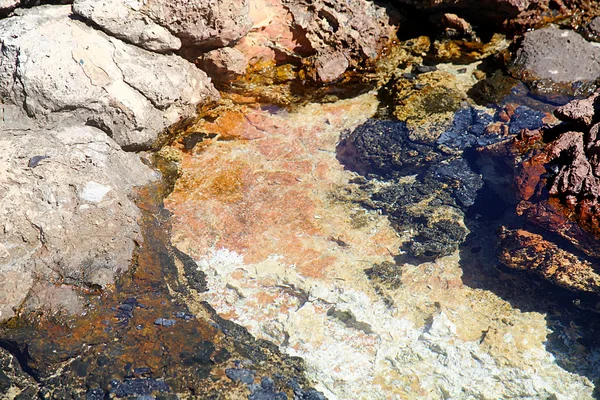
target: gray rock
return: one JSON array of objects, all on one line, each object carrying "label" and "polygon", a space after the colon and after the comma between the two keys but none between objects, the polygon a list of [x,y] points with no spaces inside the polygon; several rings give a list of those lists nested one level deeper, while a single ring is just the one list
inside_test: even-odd
[{"label": "gray rock", "polygon": [[583,88],[589,90],[593,89],[593,81],[600,76],[600,48],[593,45],[576,32],[552,27],[542,29],[526,33],[520,47],[517,51],[514,59],[509,67],[510,72],[515,78],[528,82],[530,86],[539,91],[549,93],[555,92],[569,95],[576,94]]},{"label": "gray rock", "polygon": [[17,308],[36,309],[41,307],[70,312],[78,312],[79,302],[73,286],[101,287],[113,282],[115,273],[128,269],[136,243],[141,240],[138,222],[140,211],[128,197],[132,187],[148,183],[157,176],[140,161],[137,155],[123,152],[115,142],[99,129],[89,126],[49,130],[27,131],[3,130],[0,146],[0,320],[9,319]]},{"label": "gray rock", "polygon": [[114,1],[87,1],[76,1],[73,6],[73,12],[95,23],[108,33],[113,36],[151,51],[162,52],[175,51],[181,49],[181,40],[172,34],[169,30],[153,21],[139,11],[139,6],[136,2]]},{"label": "gray rock", "polygon": [[180,47],[195,48],[202,50],[226,46],[242,38],[252,28],[252,21],[249,16],[248,0],[204,0],[200,1],[178,0],[131,0],[75,0],[72,11],[96,24],[108,32],[126,41],[136,44],[149,50],[158,51],[178,50]]},{"label": "gray rock", "polygon": [[8,116],[8,123],[14,128],[49,127],[85,124],[99,127],[124,148],[142,148],[150,146],[162,130],[182,119],[194,116],[197,104],[219,96],[206,74],[178,56],[156,54],[124,43],[70,17],[70,6],[42,6],[27,10],[17,10],[14,16],[0,21],[0,51],[3,61],[0,65],[0,113]]}]

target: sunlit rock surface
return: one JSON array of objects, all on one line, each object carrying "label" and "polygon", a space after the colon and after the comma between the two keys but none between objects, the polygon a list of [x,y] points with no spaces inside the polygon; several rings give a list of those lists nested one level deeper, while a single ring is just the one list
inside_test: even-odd
[{"label": "sunlit rock surface", "polygon": [[374,95],[370,94],[329,105],[308,105],[293,113],[271,108],[247,108],[224,110],[217,119],[198,123],[179,144],[183,174],[165,205],[173,214],[173,244],[196,259],[199,269],[206,273],[209,290],[190,301],[190,305],[206,299],[221,315],[247,327],[254,336],[271,340],[289,354],[303,356],[309,374],[328,398],[494,398],[517,397],[544,398],[591,398],[595,374],[591,372],[594,355],[575,341],[577,326],[550,324],[553,299],[539,294],[537,300],[517,279],[494,270],[494,256],[481,249],[485,234],[466,243],[466,250],[421,265],[398,251],[412,233],[397,234],[386,217],[359,205],[368,195],[352,182],[358,175],[344,169],[335,156],[341,131],[354,128],[373,115],[377,105]]},{"label": "sunlit rock surface", "polygon": [[18,11],[17,15],[0,20],[0,47],[4,59],[0,67],[0,107],[6,126],[17,129],[90,124],[101,129],[124,148],[137,149],[150,146],[162,130],[184,118],[194,116],[197,104],[219,97],[208,77],[191,63],[175,55],[160,55],[120,41],[72,17],[71,6],[43,6]]},{"label": "sunlit rock surface", "polygon": [[13,317],[15,311],[41,309],[70,314],[81,311],[81,303],[78,298],[78,290],[103,288],[114,282],[115,274],[128,270],[137,243],[141,241],[140,227],[137,221],[141,214],[129,196],[133,187],[147,184],[159,176],[141,162],[138,155],[122,152],[117,144],[98,129],[89,126],[50,130],[28,131],[3,131],[0,140],[0,272],[0,321]]}]

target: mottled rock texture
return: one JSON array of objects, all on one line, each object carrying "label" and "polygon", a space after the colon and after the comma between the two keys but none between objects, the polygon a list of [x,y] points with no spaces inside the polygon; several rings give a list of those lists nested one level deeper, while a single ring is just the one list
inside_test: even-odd
[{"label": "mottled rock texture", "polygon": [[411,6],[428,13],[440,13],[449,11],[466,16],[469,21],[484,24],[499,26],[521,31],[527,28],[538,27],[552,21],[564,19],[569,17],[582,15],[593,15],[594,11],[597,6],[596,2],[585,0],[566,0],[562,1],[544,0],[430,0],[423,1],[419,0],[395,0],[397,4]]},{"label": "mottled rock texture", "polygon": [[596,87],[594,82],[600,75],[600,65],[598,61],[600,57],[600,48],[593,45],[576,32],[552,27],[548,27],[526,33],[509,67],[513,76],[527,83],[535,93],[552,97],[557,94],[576,95],[583,95],[588,94]]},{"label": "mottled rock texture", "polygon": [[124,43],[101,32],[71,17],[70,6],[42,6],[17,12],[15,16],[0,21],[0,49],[4,60],[0,68],[0,95],[5,122],[15,128],[63,126],[70,124],[86,124],[99,127],[124,148],[141,148],[150,146],[163,129],[183,118],[194,115],[196,104],[218,96],[206,75],[188,62],[174,55],[158,55]]},{"label": "mottled rock texture", "polygon": [[[336,158],[341,132],[363,126],[361,132],[376,135],[376,122],[368,121],[378,106],[373,93],[330,104],[309,104],[291,112],[271,107],[235,107],[198,121],[173,148],[179,151],[183,173],[165,204],[173,214],[172,243],[195,259],[199,270],[206,274],[207,290],[188,300],[188,304],[210,303],[220,315],[246,327],[254,336],[274,342],[286,353],[304,358],[307,372],[327,398],[351,399],[436,398],[592,397],[594,373],[581,372],[593,367],[596,352],[576,342],[577,325],[564,322],[560,331],[552,310],[561,309],[553,294],[544,294],[547,287],[534,292],[535,284],[498,271],[493,246],[480,235],[472,235],[472,240],[483,240],[459,252],[422,263],[398,251],[416,232],[395,231],[388,215],[365,206],[372,194],[362,190],[364,178],[342,166]],[[380,190],[390,189],[390,196],[400,202],[397,208],[411,212],[435,209],[436,196],[458,205],[458,197],[468,205],[477,189],[454,177],[479,179],[478,175],[466,172],[460,159],[453,162],[432,162],[431,185],[424,188],[419,176],[404,176],[403,182],[381,182]],[[473,121],[471,109],[467,110],[448,139],[463,143],[477,140],[476,129],[463,133]],[[393,197],[403,189],[408,193],[401,199]],[[400,131],[398,143],[406,139],[406,132]],[[549,347],[557,343],[563,346],[560,352]],[[452,172],[442,180],[434,175]],[[540,309],[550,298],[554,302],[546,308]],[[241,371],[235,375],[243,378],[249,375]],[[571,361],[576,368],[563,367]],[[564,332],[565,339],[555,339]]]},{"label": "mottled rock texture", "polygon": [[247,33],[253,24],[249,16],[249,2],[245,0],[206,0],[198,1],[180,0],[172,1],[162,0],[140,1],[110,0],[75,0],[73,6],[73,12],[92,22],[114,36],[149,50],[162,52],[178,50],[183,47],[195,51],[208,50],[233,44]]},{"label": "mottled rock texture", "polygon": [[101,288],[113,282],[116,272],[128,270],[136,243],[140,241],[139,210],[128,197],[133,186],[147,184],[154,174],[135,155],[122,152],[116,143],[98,129],[90,126],[52,130],[24,131],[4,130],[0,142],[0,186],[2,190],[0,197],[0,224],[3,228],[0,234],[0,319],[10,318],[16,310],[46,308],[55,311],[63,309],[68,313],[79,310],[75,288]]},{"label": "mottled rock texture", "polygon": [[308,0],[283,0],[282,2],[292,15],[294,19],[294,24],[302,29],[305,33],[306,38],[316,53],[315,58],[315,77],[324,82],[331,82],[340,76],[350,65],[355,66],[363,60],[374,60],[381,55],[384,48],[395,36],[392,11],[369,1],[363,0],[350,0],[343,3],[337,2],[315,2]]},{"label": "mottled rock texture", "polygon": [[555,110],[555,114],[564,124],[551,128],[522,132],[509,147],[516,164],[514,178],[518,204],[516,210],[528,222],[541,229],[542,236],[534,232],[505,230],[500,247],[502,261],[510,267],[534,271],[564,287],[577,291],[598,293],[597,261],[600,256],[600,246],[597,239],[600,232],[600,209],[598,198],[600,191],[599,162],[597,148],[598,121],[599,117],[598,93],[586,99],[573,101]]}]

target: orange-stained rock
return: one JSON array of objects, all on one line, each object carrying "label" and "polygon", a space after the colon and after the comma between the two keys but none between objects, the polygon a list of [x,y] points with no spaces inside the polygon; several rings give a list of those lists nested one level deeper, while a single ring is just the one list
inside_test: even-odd
[{"label": "orange-stained rock", "polygon": [[555,244],[543,238],[543,236],[519,229],[514,231],[503,227],[500,233],[500,259],[506,265],[512,268],[526,270],[536,273],[560,286],[573,290],[598,293],[600,289],[600,275],[596,267],[591,262],[582,259],[569,252],[562,249]]}]

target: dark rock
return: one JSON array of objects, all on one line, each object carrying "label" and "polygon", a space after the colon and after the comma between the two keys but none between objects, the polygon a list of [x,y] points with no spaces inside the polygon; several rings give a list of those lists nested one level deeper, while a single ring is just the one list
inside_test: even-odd
[{"label": "dark rock", "polygon": [[155,326],[156,325],[166,327],[171,327],[176,324],[177,321],[173,319],[159,318],[154,321]]},{"label": "dark rock", "polygon": [[249,395],[249,400],[287,400],[288,398],[285,393],[276,391],[274,383],[272,379],[268,377],[262,377],[260,385],[251,385],[255,387],[251,387],[252,392],[250,396]]},{"label": "dark rock", "polygon": [[418,74],[436,71],[437,69],[437,67],[436,66],[418,65],[414,67],[413,72]]},{"label": "dark rock", "polygon": [[541,128],[544,125],[543,120],[545,114],[539,111],[533,110],[525,106],[518,106],[515,110],[509,124],[509,133],[516,134],[520,132],[521,130],[526,129],[532,130]]},{"label": "dark rock", "polygon": [[600,63],[596,60],[600,59],[600,48],[594,46],[574,31],[565,30],[549,27],[543,29],[527,32],[508,69],[514,77],[528,83],[531,89],[538,95],[550,97],[558,95],[583,95],[590,94],[596,87],[595,81],[600,75]]},{"label": "dark rock", "polygon": [[92,388],[87,391],[86,396],[86,400],[104,400],[106,395],[103,389],[99,388]]},{"label": "dark rock", "polygon": [[365,273],[370,280],[378,285],[384,285],[392,289],[397,289],[401,286],[402,282],[402,271],[400,267],[395,263],[387,262],[382,263],[373,265],[373,267],[366,269]]},{"label": "dark rock", "polygon": [[28,167],[33,168],[34,168],[39,165],[40,162],[45,159],[50,158],[50,156],[44,155],[40,155],[32,157],[31,157],[28,163]]},{"label": "dark rock", "polygon": [[250,370],[244,369],[232,368],[228,368],[225,372],[228,378],[235,381],[239,381],[248,385],[253,384],[254,382],[254,378],[255,372]]},{"label": "dark rock", "polygon": [[393,176],[399,174],[408,175],[431,162],[441,161],[442,156],[436,149],[429,145],[414,142],[409,139],[409,132],[404,123],[395,121],[368,120],[352,132],[340,145],[340,151],[338,155],[342,162],[363,175],[371,173],[375,173],[384,176]]},{"label": "dark rock", "polygon": [[199,268],[195,261],[188,255],[184,253],[175,247],[172,247],[172,250],[176,257],[182,262],[186,278],[190,287],[199,292],[204,292],[208,290],[207,285],[206,278],[206,274],[202,271]]},{"label": "dark rock", "polygon": [[167,392],[171,391],[168,385],[163,380],[147,379],[132,379],[122,381],[114,380],[110,382],[111,386],[110,392],[118,398],[121,398],[129,396],[147,396],[156,393]]}]

